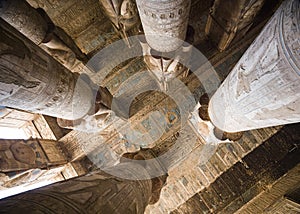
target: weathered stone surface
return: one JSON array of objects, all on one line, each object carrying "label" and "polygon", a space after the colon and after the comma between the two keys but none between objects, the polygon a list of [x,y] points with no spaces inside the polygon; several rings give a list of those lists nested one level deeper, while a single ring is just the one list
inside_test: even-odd
[{"label": "weathered stone surface", "polygon": [[185,39],[185,36],[187,28],[191,2],[190,0],[186,1],[180,0],[174,0],[166,2],[152,1],[137,0],[137,4],[147,42],[151,47],[157,51],[162,52],[169,52],[174,51],[180,47]]},{"label": "weathered stone surface", "polygon": [[4,108],[0,109],[0,127],[20,128],[21,128],[25,126],[31,121],[35,118],[35,115],[31,113],[26,112],[8,108]]},{"label": "weathered stone surface", "polygon": [[10,172],[30,169],[37,168],[44,168],[55,165],[61,165],[66,163],[67,159],[63,153],[57,141],[32,139],[30,140],[6,140],[2,139],[0,143],[0,172]]},{"label": "weathered stone surface", "polygon": [[72,73],[38,47],[31,42],[1,19],[1,37],[4,39],[1,43],[1,73],[0,88],[1,92],[0,103],[5,106],[22,109],[36,113],[39,113],[60,118],[63,121],[70,124],[65,127],[79,128],[85,130],[87,125],[82,124],[89,119],[91,120],[96,129],[100,129],[106,118],[100,117],[110,111],[112,96],[106,88],[95,86],[89,79],[82,76],[78,78],[79,75]]},{"label": "weathered stone surface", "polygon": [[224,51],[230,44],[235,37],[237,37],[236,39],[242,38],[247,32],[252,25],[255,17],[260,10],[264,3],[264,0],[249,1],[241,0],[226,1],[216,0],[213,5],[207,21],[205,32],[209,39],[213,41],[216,45],[220,51]]},{"label": "weathered stone surface", "polygon": [[[191,197],[212,183],[220,183],[220,179],[225,187],[220,187],[223,189],[228,188],[229,190],[225,192],[221,192],[217,190],[219,187],[213,189],[218,192],[221,201],[225,200],[222,198],[232,198],[240,191],[239,186],[251,187],[246,185],[249,175],[245,169],[249,167],[243,158],[254,149],[261,144],[278,131],[281,127],[277,127],[277,129],[273,128],[265,132],[261,137],[256,139],[254,143],[255,147],[253,148],[248,147],[244,150],[241,150],[239,144],[244,141],[247,141],[247,135],[255,136],[257,134],[253,131],[248,133],[248,134],[238,141],[232,143],[220,144],[215,153],[208,160],[206,165],[196,164],[200,157],[207,155],[206,153],[202,154],[201,148],[194,148],[192,152],[188,154],[187,158],[183,159],[174,169],[170,170],[167,184],[162,190],[161,200],[156,204],[148,207],[150,213],[155,213],[157,209],[161,208],[168,212],[175,209],[179,205],[175,202],[167,199],[171,197],[182,197],[174,191],[169,191],[167,196],[165,199],[164,193],[169,185],[173,185],[176,183],[180,183],[180,176],[192,175],[194,181],[192,187],[188,187],[189,190],[183,198],[186,200],[186,196]],[[235,171],[231,170],[232,165],[238,166]],[[240,152],[234,152],[238,149],[233,149],[238,147]],[[225,175],[223,174],[227,171],[229,172]],[[162,203],[162,199],[167,202]],[[277,147],[274,152],[278,150]],[[231,188],[227,187],[228,184]]]},{"label": "weathered stone surface", "polygon": [[[266,209],[265,213],[269,214],[274,213],[291,213],[296,214],[300,212],[300,204],[285,198],[280,198],[275,204],[270,207]],[[253,211],[253,209],[248,209],[251,211]],[[236,213],[241,213],[240,211]]]},{"label": "weathered stone surface", "polygon": [[[0,103],[5,106],[31,111],[37,113],[42,113],[47,115],[69,119],[75,119],[84,116],[91,108],[91,102],[93,95],[89,86],[84,81],[77,81],[77,76],[69,71],[41,49],[18,32],[1,19],[1,44],[0,48],[1,58],[0,90],[1,94]],[[75,84],[81,89],[75,93]]]},{"label": "weathered stone surface", "polygon": [[300,114],[298,106],[300,105],[299,62],[300,60],[298,51],[300,43],[297,35],[299,35],[299,28],[294,26],[299,26],[299,8],[299,1],[285,1],[261,33],[243,56],[223,83],[211,99],[209,107],[209,113],[212,123],[220,129],[225,131],[232,132],[254,129],[272,126],[299,122]]},{"label": "weathered stone surface", "polygon": [[[45,137],[42,138],[45,139],[51,139],[58,140],[64,136],[72,130],[64,129],[58,125],[57,120],[57,118],[52,117],[44,115],[43,116],[43,122],[44,126],[46,126],[49,131],[50,129],[51,130],[53,138]],[[34,121],[35,123],[37,122],[35,121]],[[49,129],[48,128],[49,126]]]},{"label": "weathered stone surface", "polygon": [[[80,155],[84,155],[82,148],[86,139],[88,139],[89,146],[96,145],[100,147],[104,145],[110,145],[116,153],[121,154],[125,152],[134,152],[141,149],[130,145],[125,139],[121,139],[117,134],[108,127],[105,131],[101,132],[101,136],[105,136],[105,144],[99,143],[104,141],[100,140],[99,134],[94,137],[88,137],[83,134],[71,131],[63,140],[70,153],[70,157],[74,157],[78,158]],[[162,109],[163,114],[167,115],[176,112],[176,106],[171,102],[167,96],[157,92],[151,92],[139,95],[134,101],[131,106],[131,111],[130,115],[132,115],[131,121],[140,128],[145,126],[140,123],[147,124],[147,115],[154,109]],[[242,40],[226,52],[214,55],[211,59],[218,71],[220,76],[223,77],[227,75],[235,61],[237,61],[244,51],[246,47],[250,44],[261,28],[262,25],[259,26]],[[107,78],[105,83],[113,94],[117,92],[119,86],[127,79],[143,69],[145,65],[136,59],[126,63],[119,69],[115,69],[111,75]],[[172,147],[173,143],[178,137],[176,131],[178,128],[177,123],[173,124],[170,123],[170,129],[158,140],[151,145],[157,145],[153,148],[157,155],[162,154]],[[194,169],[189,172],[179,170],[174,172],[167,183],[173,184],[172,178],[178,171],[178,176],[182,175],[179,173],[193,174],[193,177],[197,179],[195,186],[188,186],[188,194],[183,197],[180,201],[185,201],[186,196],[190,197],[205,186],[209,184],[204,175]],[[150,209],[155,213],[164,213],[179,205],[174,202],[169,200],[176,192],[169,191],[168,195],[164,190],[160,201]],[[233,143],[234,149],[239,157],[243,157],[260,143],[253,143],[245,138],[237,143]],[[181,79],[197,94],[202,95],[204,91],[199,88],[199,82],[197,82],[195,76],[191,75],[185,79]],[[192,160],[186,157],[188,156],[199,157],[201,149],[194,151],[194,156],[190,153],[185,153],[187,156],[180,155],[180,151],[177,152],[180,157],[177,167],[182,164],[181,169],[192,167],[187,163]],[[222,171],[226,170],[230,164],[221,159],[218,162]],[[278,129],[271,129],[265,133],[263,140],[275,133]],[[80,145],[73,144],[76,140]],[[128,94],[133,93],[129,89]],[[246,137],[253,134],[249,133]],[[250,149],[249,144],[253,145]],[[238,158],[232,160],[238,161]],[[175,176],[174,180],[179,177]],[[176,114],[176,118],[180,116]],[[182,187],[182,184],[177,185]],[[226,162],[226,169],[225,165],[224,161]],[[232,158],[232,156],[227,155]]]},{"label": "weathered stone surface", "polygon": [[25,1],[12,0],[14,1],[2,1],[1,4],[0,16],[5,20],[10,23],[19,31],[36,44],[38,45],[42,43],[46,36],[48,28],[47,23],[38,12],[31,8],[29,4]]},{"label": "weathered stone surface", "polygon": [[[298,147],[299,141],[299,135],[294,131],[299,129],[299,124],[286,126],[277,133],[263,143],[252,152],[247,155],[238,162],[232,166],[206,188],[200,191],[191,198],[175,212],[184,213],[194,213],[193,206],[197,211],[204,201],[207,208],[203,207],[204,214],[208,208],[210,209],[208,213],[252,213],[257,212],[264,213],[273,210],[269,206],[273,204],[285,194],[291,190],[298,187],[299,183],[299,151]],[[212,192],[211,188],[215,189]],[[199,199],[200,194],[201,200]]]},{"label": "weathered stone surface", "polygon": [[106,17],[101,10],[99,0],[86,0],[78,2],[74,0],[70,1],[57,1],[35,0],[27,0],[34,8],[40,8],[44,9],[56,26],[60,27],[69,35],[70,35],[75,42],[82,51],[87,54],[93,51],[100,49],[109,44],[119,39],[119,35],[117,35],[108,19]]},{"label": "weathered stone surface", "polygon": [[[256,148],[268,135],[272,135],[278,129],[267,129],[266,133],[262,132],[252,132],[243,137],[243,140],[233,144],[232,147],[227,145],[220,150],[216,158],[212,158],[210,162],[205,165],[205,174],[199,165],[194,167],[194,164],[201,153],[201,142],[194,149],[187,146],[187,150],[192,149],[192,153],[178,151],[174,153],[174,157],[179,157],[177,172],[175,167],[171,173],[172,177],[168,182],[168,191],[163,191],[162,195],[163,197],[153,211],[153,213],[165,213],[175,208],[209,184],[208,175],[213,182],[220,174],[246,154]],[[168,97],[160,93],[154,92],[142,94],[134,102],[131,108],[132,122],[135,129],[142,133],[142,137],[136,140],[141,142],[141,146],[146,147],[154,147],[154,151],[158,154],[164,153],[172,146],[174,141],[178,138],[177,133],[179,126],[180,115],[176,107]],[[65,145],[70,152],[70,157],[78,157],[84,154],[79,145],[74,144],[75,141],[85,142],[91,144],[91,148],[105,146],[109,145],[116,154],[122,154],[125,152],[133,152],[140,149],[139,145],[132,145],[125,139],[123,139],[114,131],[109,127],[99,134],[91,135],[87,135],[76,132],[72,132],[66,137],[68,142]],[[108,34],[107,27],[111,25],[107,20],[100,25],[96,22],[91,21],[86,30],[75,32],[73,29],[80,29],[80,24],[76,27],[72,26],[72,35],[78,34],[78,37],[84,46],[82,46],[87,52],[96,50],[114,40],[109,39],[105,42],[101,39],[109,34],[108,38],[115,36],[118,38],[111,28]],[[238,43],[226,53],[218,54],[211,48],[203,52],[211,57],[213,64],[218,68],[217,70],[222,80],[225,77],[235,62],[241,55],[249,43],[254,37],[255,33],[250,33],[246,38]],[[63,1],[53,1],[50,3],[47,1],[38,1],[40,7],[46,8],[51,16],[57,16],[57,20],[62,18],[66,19],[66,23],[59,24],[60,26],[67,25],[76,19],[86,20],[84,16],[91,6],[87,1],[78,2],[78,4],[87,4],[84,12],[83,10],[72,13],[64,14],[70,7],[75,8],[74,2],[70,1],[61,3]],[[118,66],[108,77],[105,81],[112,93],[117,92],[120,85],[131,76],[142,70],[145,65],[138,58]],[[150,123],[149,115],[156,107],[167,118],[168,124],[168,128],[164,134],[160,139],[156,139],[157,133],[153,132],[153,137],[146,132],[150,125],[157,126]],[[200,97],[204,92],[196,78],[192,74],[181,80],[186,83],[196,96]],[[203,5],[201,1],[192,1],[192,14],[197,14],[199,10],[203,7],[207,8],[207,2]],[[193,21],[194,27],[196,24],[197,40],[203,37],[204,33],[199,31],[199,25],[203,24],[205,17],[201,19],[197,20],[197,24]],[[239,168],[240,172],[234,174],[244,180],[242,169]],[[223,195],[218,197],[225,201],[226,196]],[[213,188],[213,192],[219,193],[217,188]],[[127,91],[129,95],[135,89]],[[181,169],[191,169],[189,172]],[[98,16],[96,12],[93,17]],[[245,181],[239,181],[240,184]],[[98,41],[99,37],[102,42]],[[188,165],[189,161],[192,165]]]},{"label": "weathered stone surface", "polygon": [[81,63],[78,59],[82,60],[86,60],[86,58],[66,33],[59,28],[56,27],[46,13],[40,8],[36,10],[32,7],[25,1],[19,0],[13,0],[9,1],[2,1],[2,4],[0,12],[0,17],[10,24],[32,41],[37,45],[41,47],[52,56],[69,69],[71,69]]},{"label": "weathered stone surface", "polygon": [[[69,213],[139,213],[143,213],[146,206],[150,202],[152,184],[150,180],[124,180],[116,178],[102,172],[97,172],[83,177],[74,179],[61,183],[31,191],[32,192],[25,193],[2,200],[0,202],[1,212],[13,213],[22,211],[56,213],[63,211]],[[142,166],[135,164],[122,163],[115,167],[115,170],[130,174],[134,177],[138,173],[143,173],[146,175],[148,174]]]},{"label": "weathered stone surface", "polygon": [[126,42],[129,46],[131,45],[129,40],[128,38],[129,36],[138,34],[140,30],[140,21],[135,1],[133,0],[121,0],[117,1],[105,0],[99,0],[100,4],[101,4],[105,14],[110,20],[111,21],[114,28],[117,32]]}]

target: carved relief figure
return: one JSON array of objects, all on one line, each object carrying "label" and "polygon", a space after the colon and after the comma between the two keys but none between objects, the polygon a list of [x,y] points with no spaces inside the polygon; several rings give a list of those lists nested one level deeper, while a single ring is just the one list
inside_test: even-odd
[{"label": "carved relief figure", "polygon": [[22,163],[29,164],[34,164],[36,159],[34,150],[30,147],[27,145],[23,143],[18,142],[13,144],[10,147],[10,149],[13,155],[16,160]]},{"label": "carved relief figure", "polygon": [[137,8],[134,0],[99,0],[100,4],[102,5],[103,9],[110,20],[112,22],[113,26],[117,32],[119,32],[123,39],[124,38],[125,38],[129,46],[129,41],[127,40],[128,36],[128,31],[132,29],[134,27],[139,25],[139,18]]},{"label": "carved relief figure", "polygon": [[[15,37],[13,38],[8,35],[3,29],[0,29],[0,35],[1,39],[0,44],[0,56],[5,55],[12,55],[17,57],[23,59],[27,56],[29,58],[31,54],[30,51],[25,45],[22,41]],[[18,86],[22,86],[26,88],[32,88],[38,86],[41,82],[25,80],[27,79],[22,75],[14,70],[8,69],[3,65],[0,65],[0,81],[7,84],[14,84]]]},{"label": "carved relief figure", "polygon": [[20,141],[13,142],[13,143],[6,141],[2,142],[0,142],[0,171],[3,172],[16,171],[31,168],[35,165],[37,160],[35,150],[29,146],[30,145],[25,144]]},{"label": "carved relief figure", "polygon": [[55,25],[45,12],[40,8],[36,10],[29,5],[26,1],[20,0],[11,0],[9,1],[1,1],[0,13],[0,17],[10,24],[19,31],[36,44],[40,46],[69,69],[73,68],[81,62],[78,60],[86,60],[86,57],[79,49],[74,42],[64,31],[57,27]]},{"label": "carved relief figure", "polygon": [[39,85],[40,83],[41,82],[33,81],[29,81],[25,79],[26,78],[17,73],[13,71],[9,70],[5,67],[1,65],[0,66],[0,72],[1,70],[0,77],[0,82],[2,82],[6,84],[13,84],[18,86],[22,86],[26,88],[33,88]]}]

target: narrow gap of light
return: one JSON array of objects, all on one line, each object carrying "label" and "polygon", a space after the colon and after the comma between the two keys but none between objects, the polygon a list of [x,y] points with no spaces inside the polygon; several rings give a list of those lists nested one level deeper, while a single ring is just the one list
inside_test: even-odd
[{"label": "narrow gap of light", "polygon": [[[50,184],[56,182],[54,181],[48,180],[50,181],[44,181],[37,183],[29,185],[24,184],[24,186],[17,186],[6,189],[1,189],[0,192],[0,199],[8,197],[14,195],[24,192],[34,189],[42,187]],[[0,127],[0,139],[26,139],[30,138],[28,136],[22,128],[1,127]]]},{"label": "narrow gap of light", "polygon": [[19,128],[2,127],[0,127],[0,139],[28,139],[28,137],[24,131],[23,129]]},{"label": "narrow gap of light", "polygon": [[65,180],[63,176],[59,177],[56,176],[61,173],[67,166],[65,165],[66,166],[62,166],[48,170],[41,170],[45,172],[43,172],[36,178],[35,179],[34,183],[29,183],[32,181],[29,181],[20,185],[7,188],[6,187],[0,188],[0,200],[4,198],[19,194],[25,192],[43,187],[52,184]]},{"label": "narrow gap of light", "polygon": [[0,199],[1,199],[18,194],[24,192],[35,189],[57,182],[58,181],[49,180],[48,181],[44,181],[37,183],[25,186],[17,186],[6,189],[4,189],[0,190]]}]

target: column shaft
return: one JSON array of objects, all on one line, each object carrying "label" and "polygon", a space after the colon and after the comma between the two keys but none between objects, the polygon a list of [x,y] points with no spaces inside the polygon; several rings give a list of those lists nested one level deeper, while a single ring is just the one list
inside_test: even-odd
[{"label": "column shaft", "polygon": [[245,35],[251,26],[257,14],[260,10],[263,5],[265,0],[256,0],[252,1],[244,0],[231,0],[227,1],[221,0],[215,0],[208,18],[205,30],[205,33],[210,39],[216,45],[220,51],[223,51],[229,46],[233,39],[238,39]]},{"label": "column shaft", "polygon": [[209,115],[213,124],[220,129],[229,132],[235,132],[285,124],[300,122],[300,57],[299,53],[300,45],[299,41],[300,17],[299,0],[287,0],[282,4],[257,38],[248,49],[216,92],[211,99],[209,105]]},{"label": "column shaft", "polygon": [[149,46],[157,51],[162,52],[169,52],[174,51],[180,47],[185,39],[188,23],[191,1],[189,0],[170,0],[166,1],[146,0],[138,0],[136,1],[145,35]]},{"label": "column shaft", "polygon": [[[0,201],[0,206],[1,212],[10,213],[81,213],[101,213],[105,214],[110,213],[129,214],[133,214],[137,213],[142,214],[150,201],[152,186],[151,180],[124,180],[116,178],[102,172],[98,172],[93,174],[78,178],[73,179],[60,183],[23,193]],[[133,177],[137,174],[143,173],[147,175],[145,168],[140,165],[136,164],[121,163],[114,168],[120,172],[132,174]]]},{"label": "column shaft", "polygon": [[87,114],[92,106],[93,94],[90,87],[81,79],[77,80],[77,76],[71,72],[50,56],[44,51],[7,23],[1,19],[0,22],[0,35],[1,39],[0,44],[0,105],[1,105],[47,115],[71,120],[80,118]]},{"label": "column shaft", "polygon": [[2,6],[0,9],[0,17],[2,18],[11,25],[36,44],[43,48],[47,52],[66,67],[72,71],[78,64],[82,63],[75,58],[82,60],[86,60],[86,58],[79,49],[70,37],[61,30],[55,26],[47,15],[41,9],[37,10],[30,6],[26,1],[20,0],[1,0]]}]

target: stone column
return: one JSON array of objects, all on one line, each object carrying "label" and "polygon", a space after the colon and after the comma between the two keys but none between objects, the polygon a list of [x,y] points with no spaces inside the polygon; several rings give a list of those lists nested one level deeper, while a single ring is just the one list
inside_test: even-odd
[{"label": "stone column", "polygon": [[251,26],[258,12],[259,12],[265,1],[266,0],[256,0],[252,1],[244,0],[215,0],[208,18],[205,30],[205,33],[210,39],[216,45],[220,51],[223,51],[229,46],[233,39],[238,39],[245,35]]},{"label": "stone column", "polygon": [[191,1],[189,0],[170,0],[166,1],[148,0],[138,0],[136,1],[145,35],[149,46],[157,51],[162,52],[169,52],[174,51],[180,47],[185,39],[188,23]]},{"label": "stone column", "polygon": [[[151,180],[126,180],[114,177],[102,172],[98,172],[89,175],[38,189],[0,200],[0,206],[1,212],[8,213],[17,213],[21,212],[26,213],[100,213],[106,214],[108,213],[125,214],[123,213],[133,214],[138,213],[143,214],[146,207],[151,200],[152,184]],[[113,170],[118,170],[119,173],[123,173],[130,174],[134,179],[136,174],[147,176],[147,172],[143,166],[138,164],[121,163],[115,166]]]},{"label": "stone column", "polygon": [[14,139],[16,140],[10,140],[0,139],[0,172],[10,172],[24,170],[39,168],[45,168],[53,166],[62,165],[67,163],[67,159],[59,146],[59,142],[51,140],[34,139],[26,140]]},{"label": "stone column", "polygon": [[72,42],[68,41],[69,44],[65,43],[60,37],[64,38],[64,40],[72,40],[63,32],[59,31],[46,14],[41,8],[37,10],[31,7],[26,1],[20,0],[2,0],[1,3],[0,13],[0,17],[2,18],[11,25],[36,44],[41,47],[65,66],[69,69],[73,68],[80,63],[76,58],[77,57],[81,60],[85,60],[85,56],[81,52],[77,46]]},{"label": "stone column", "polygon": [[34,113],[39,113],[55,117],[72,120],[81,118],[89,112],[94,106],[94,93],[88,81],[82,79],[78,79],[78,75],[71,72],[55,60],[40,48],[3,20],[1,18],[0,23],[0,35],[1,39],[0,44],[0,105],[30,111]]},{"label": "stone column", "polygon": [[218,128],[227,132],[234,132],[286,124],[300,122],[300,57],[299,53],[300,43],[299,44],[300,15],[299,0],[286,0],[281,6],[274,15],[257,38],[245,53],[213,96],[210,101],[208,110],[211,121]]}]

